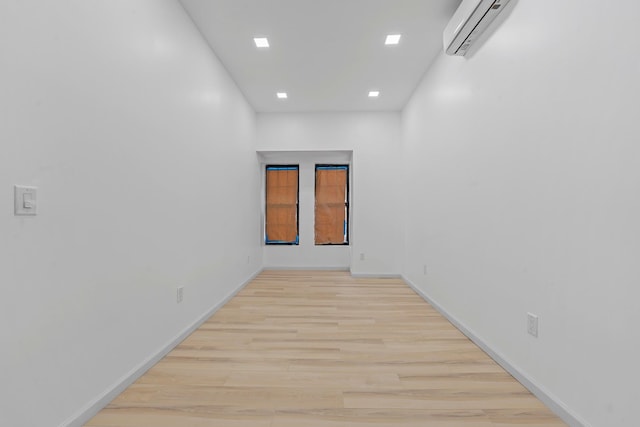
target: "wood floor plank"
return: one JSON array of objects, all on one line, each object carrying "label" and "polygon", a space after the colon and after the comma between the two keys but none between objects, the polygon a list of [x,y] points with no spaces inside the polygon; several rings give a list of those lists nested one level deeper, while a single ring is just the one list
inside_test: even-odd
[{"label": "wood floor plank", "polygon": [[399,279],[352,278],[347,272],[317,271],[267,271],[262,274],[88,423],[86,427],[214,427],[218,426],[287,427],[418,427],[499,427],[512,426],[545,427],[565,425],[537,399]]}]

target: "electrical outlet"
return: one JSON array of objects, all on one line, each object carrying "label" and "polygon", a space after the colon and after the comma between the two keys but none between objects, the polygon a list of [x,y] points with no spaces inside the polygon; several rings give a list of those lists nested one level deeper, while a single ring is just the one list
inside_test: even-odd
[{"label": "electrical outlet", "polygon": [[181,303],[183,300],[183,295],[184,287],[178,287],[177,290],[177,303]]},{"label": "electrical outlet", "polygon": [[423,274],[426,275],[427,275],[427,266],[425,263],[423,266]]},{"label": "electrical outlet", "polygon": [[247,256],[247,264],[250,264],[250,256]]},{"label": "electrical outlet", "polygon": [[538,320],[539,320],[537,315],[531,313],[527,313],[527,330],[529,334],[537,338],[538,337],[539,327]]},{"label": "electrical outlet", "polygon": [[360,253],[360,260],[363,261],[365,260],[365,255],[364,253]]}]

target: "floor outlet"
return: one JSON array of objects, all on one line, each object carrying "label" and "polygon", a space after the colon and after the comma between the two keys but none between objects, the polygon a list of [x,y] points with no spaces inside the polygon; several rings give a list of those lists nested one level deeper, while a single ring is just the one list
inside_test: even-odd
[{"label": "floor outlet", "polygon": [[537,338],[538,336],[538,316],[534,314],[530,313],[527,313],[527,319],[528,321],[527,326],[527,330],[529,334]]}]

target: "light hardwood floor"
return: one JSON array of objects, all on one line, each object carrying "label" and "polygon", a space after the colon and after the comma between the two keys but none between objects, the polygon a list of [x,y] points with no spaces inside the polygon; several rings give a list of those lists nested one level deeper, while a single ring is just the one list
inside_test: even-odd
[{"label": "light hardwood floor", "polygon": [[344,272],[266,271],[259,276],[196,331],[88,423],[86,427],[365,427],[427,426],[431,427],[564,426],[546,407],[399,279],[357,279]]}]

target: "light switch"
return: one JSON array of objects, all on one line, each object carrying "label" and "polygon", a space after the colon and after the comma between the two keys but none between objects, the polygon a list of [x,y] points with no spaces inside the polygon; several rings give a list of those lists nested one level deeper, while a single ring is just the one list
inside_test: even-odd
[{"label": "light switch", "polygon": [[37,215],[37,187],[14,185],[14,208],[15,206],[14,215]]},{"label": "light switch", "polygon": [[24,193],[23,196],[23,208],[26,209],[32,209],[34,206],[32,193]]}]

